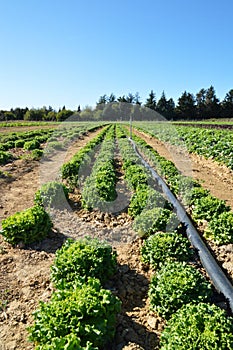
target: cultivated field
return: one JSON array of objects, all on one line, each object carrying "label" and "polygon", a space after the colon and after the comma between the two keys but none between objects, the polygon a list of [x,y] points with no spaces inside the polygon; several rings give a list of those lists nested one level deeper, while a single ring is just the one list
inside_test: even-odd
[{"label": "cultivated field", "polygon": [[[182,344],[193,342],[193,349],[197,341],[200,349],[233,349],[233,335],[232,310],[224,295],[218,292],[202,265],[197,251],[187,239],[186,227],[162,192],[161,188],[135,152],[134,145],[142,157],[166,182],[168,186],[185,209],[192,222],[231,284],[233,280],[233,131],[201,127],[155,123],[133,123],[133,138],[129,141],[129,126],[122,123],[75,123],[0,126],[0,218],[1,222],[0,249],[0,350],[25,349],[135,349],[185,349]],[[184,326],[180,327],[176,320],[182,321]],[[64,245],[68,237],[72,240]]]}]

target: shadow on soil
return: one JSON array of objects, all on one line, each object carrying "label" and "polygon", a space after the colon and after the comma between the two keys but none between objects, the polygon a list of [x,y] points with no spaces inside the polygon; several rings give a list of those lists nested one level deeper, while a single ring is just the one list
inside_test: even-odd
[{"label": "shadow on soil", "polygon": [[106,288],[111,289],[113,293],[119,297],[122,303],[121,313],[118,316],[115,339],[114,339],[113,343],[107,345],[103,350],[115,350],[128,349],[148,350],[155,349],[158,344],[158,338],[155,332],[151,331],[146,321],[147,317],[149,317],[148,312],[148,308],[146,305],[149,283],[148,279],[142,274],[131,268],[126,264],[118,265],[118,271],[117,273]]}]

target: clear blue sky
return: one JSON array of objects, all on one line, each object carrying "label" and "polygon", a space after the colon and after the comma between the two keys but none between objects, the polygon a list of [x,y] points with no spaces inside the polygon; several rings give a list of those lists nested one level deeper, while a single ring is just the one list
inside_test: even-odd
[{"label": "clear blue sky", "polygon": [[0,109],[9,109],[13,107],[40,107],[50,105],[56,109],[64,105],[68,108],[75,109],[79,106],[94,105],[101,95],[113,93],[117,96],[138,92],[144,102],[152,88],[155,92],[158,101],[163,90],[168,98],[172,97],[176,100],[184,90],[195,94],[202,88],[208,88],[212,83],[220,100],[233,86],[233,0],[117,0],[0,0],[1,19],[0,24]]}]

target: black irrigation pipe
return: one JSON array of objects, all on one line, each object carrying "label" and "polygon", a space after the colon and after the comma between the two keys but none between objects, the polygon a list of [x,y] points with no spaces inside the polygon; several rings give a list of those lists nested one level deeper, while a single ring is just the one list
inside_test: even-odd
[{"label": "black irrigation pipe", "polygon": [[158,183],[161,187],[163,192],[167,198],[172,204],[176,210],[177,215],[180,221],[185,224],[188,238],[192,244],[198,251],[199,257],[203,266],[208,274],[215,287],[217,291],[222,293],[229,302],[230,309],[233,313],[233,287],[229,280],[212,255],[196,230],[188,216],[185,210],[181,204],[173,194],[170,190],[165,182],[158,174],[143,158],[139,152],[134,142],[130,139],[129,139],[132,144],[134,149],[136,153],[140,158],[144,166],[149,169],[153,177]]}]

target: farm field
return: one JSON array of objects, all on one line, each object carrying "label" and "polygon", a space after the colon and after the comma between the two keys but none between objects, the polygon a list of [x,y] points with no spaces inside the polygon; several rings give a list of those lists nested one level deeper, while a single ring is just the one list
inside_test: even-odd
[{"label": "farm field", "polygon": [[[147,186],[149,175],[143,172],[135,159],[126,138],[128,127],[119,126],[81,125],[75,136],[70,134],[71,130],[54,137],[55,131],[50,132],[49,137],[40,144],[40,150],[47,150],[46,157],[50,160],[43,162],[40,158],[30,157],[33,150],[13,147],[4,152],[9,152],[14,156],[0,166],[1,173],[0,184],[1,191],[0,210],[1,221],[17,212],[33,206],[35,193],[39,190],[42,181],[61,181],[62,176],[64,184],[73,188],[69,196],[69,205],[63,206],[63,210],[51,208],[50,211],[53,227],[48,236],[40,242],[25,244],[19,241],[17,246],[13,247],[0,236],[0,349],[34,349],[33,343],[28,342],[28,333],[26,328],[34,323],[32,314],[39,306],[39,300],[49,303],[55,288],[50,275],[50,267],[54,261],[56,251],[61,247],[67,237],[77,239],[88,236],[107,240],[117,253],[118,270],[105,283],[105,287],[113,292],[121,301],[121,310],[116,321],[116,334],[113,340],[105,345],[106,349],[146,349],[160,349],[159,341],[166,323],[165,317],[150,309],[148,293],[151,279],[154,274],[153,268],[146,262],[142,261],[141,252],[146,238],[138,234],[138,228],[142,229],[142,224],[138,218],[143,195],[136,206],[129,204],[133,195],[140,192],[140,184]],[[170,145],[141,130],[133,129],[135,137],[139,137],[165,158],[173,162],[182,175],[191,177],[200,182],[203,188],[210,191],[211,195],[226,202],[233,211],[233,174],[231,168],[199,155],[192,154],[176,145]],[[232,282],[233,278],[233,242],[217,244],[214,240],[208,240],[208,244]],[[214,291],[211,301],[231,313],[226,302]],[[192,258],[192,264],[197,267],[208,281],[197,255]],[[103,200],[96,199],[101,210],[95,210],[95,192],[101,191]],[[89,145],[89,156],[80,160],[80,151]],[[85,160],[88,173],[75,166]],[[206,222],[195,222],[203,235]],[[81,193],[77,184],[81,173],[83,179]],[[141,173],[141,179],[133,181],[135,174]],[[115,203],[108,211],[110,201]],[[63,142],[71,135],[68,144]],[[12,131],[19,131],[21,125]],[[95,180],[99,175],[97,188]],[[131,166],[132,172],[126,174]],[[117,195],[114,191],[117,183]],[[89,143],[94,140],[92,147]],[[154,210],[152,203],[150,210]],[[59,175],[62,167],[62,175]],[[132,168],[137,165],[137,169]]]},{"label": "farm field", "polygon": [[145,132],[135,129],[134,132],[145,139],[148,144],[157,149],[159,153],[167,159],[175,163],[176,167],[186,176],[190,176],[202,182],[202,186],[210,190],[213,195],[221,199],[226,200],[228,204],[233,208],[233,171],[225,165],[216,162],[201,155],[194,153],[189,153],[183,142],[180,147],[169,142],[166,142],[153,137]]}]

